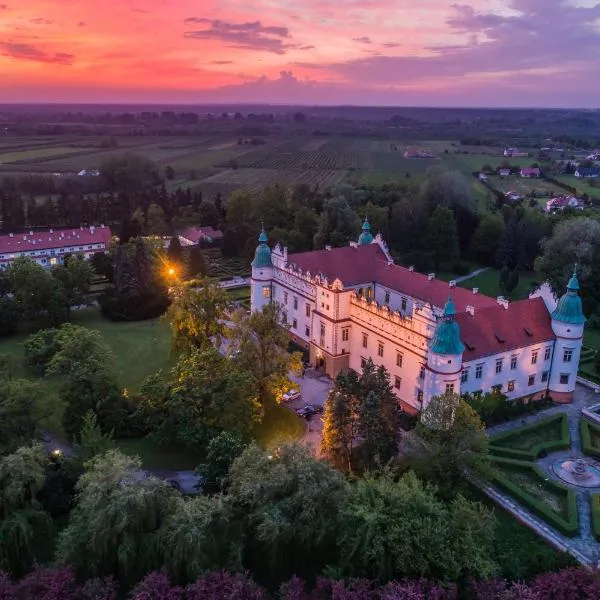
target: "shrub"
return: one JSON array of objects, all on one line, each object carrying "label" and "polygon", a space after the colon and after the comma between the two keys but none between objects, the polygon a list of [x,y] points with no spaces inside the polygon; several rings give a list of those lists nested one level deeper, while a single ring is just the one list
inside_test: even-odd
[{"label": "shrub", "polygon": [[[543,453],[566,449],[570,448],[570,436],[568,418],[565,412],[561,414],[493,436],[490,441],[490,453],[496,455],[525,460],[535,460]],[[560,437],[532,444],[529,448],[522,449],[510,445],[518,440],[535,440],[535,434],[541,434],[545,429],[549,429],[551,435],[553,427],[560,426]]]},{"label": "shrub", "polygon": [[456,261],[452,266],[452,270],[455,274],[459,276],[466,275],[470,272],[470,264],[465,261]]},{"label": "shrub", "polygon": [[41,330],[29,336],[24,343],[24,351],[26,362],[28,366],[39,370],[44,371],[50,361],[58,351],[60,347],[58,336],[59,330],[55,328]]},{"label": "shrub", "polygon": [[492,391],[486,393],[476,392],[472,394],[464,394],[463,398],[477,413],[486,425],[490,426],[515,419],[524,414],[533,414],[553,405],[552,399],[548,396],[535,400],[531,399],[527,402],[522,398],[511,400],[505,395],[501,393]]},{"label": "shrub", "polygon": [[600,458],[600,427],[590,422],[583,418],[580,419],[580,431],[582,451],[586,455]]},{"label": "shrub", "polygon": [[545,503],[535,497],[504,473],[496,470],[491,477],[495,484],[542,519],[569,537],[573,537],[579,533],[579,526],[575,492],[559,484],[549,480],[540,468],[529,462],[513,459],[490,456],[490,461],[494,464],[507,470],[529,472],[539,481],[538,485],[540,489],[545,490],[561,498],[564,503],[566,515],[562,515],[553,510]]}]

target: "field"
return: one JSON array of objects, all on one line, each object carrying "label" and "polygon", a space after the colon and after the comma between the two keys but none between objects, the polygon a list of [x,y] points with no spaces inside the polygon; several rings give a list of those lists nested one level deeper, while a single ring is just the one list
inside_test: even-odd
[{"label": "field", "polygon": [[[586,193],[591,197],[600,198],[600,181],[599,177],[594,180],[586,180],[570,175],[558,175],[556,179],[577,189],[578,194]],[[593,182],[593,186],[589,184]],[[566,193],[563,189],[563,193]]]},{"label": "field", "polygon": [[495,189],[504,193],[515,192],[526,198],[532,196],[536,197],[551,198],[565,193],[565,190],[548,181],[542,179],[524,178],[517,176],[502,177],[492,176],[488,177],[488,181]]}]

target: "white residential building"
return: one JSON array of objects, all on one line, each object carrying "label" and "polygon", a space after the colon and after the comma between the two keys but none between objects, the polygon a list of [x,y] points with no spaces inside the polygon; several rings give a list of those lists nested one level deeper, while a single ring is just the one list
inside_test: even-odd
[{"label": "white residential building", "polygon": [[582,314],[576,275],[570,280],[567,292],[560,299],[536,297],[514,302],[487,297],[475,289],[469,290],[395,264],[380,236],[373,238],[366,220],[359,241],[343,247],[291,254],[278,244],[270,251],[266,233],[262,231],[252,266],[251,295],[252,311],[259,310],[267,303],[275,301],[281,305],[293,339],[309,351],[311,364],[323,368],[332,378],[346,368],[359,372],[368,358],[389,370],[392,386],[404,410],[419,412],[432,396],[451,390],[458,393],[484,391],[497,387],[510,398],[551,396],[555,401],[570,402],[575,388],[585,320]]}]

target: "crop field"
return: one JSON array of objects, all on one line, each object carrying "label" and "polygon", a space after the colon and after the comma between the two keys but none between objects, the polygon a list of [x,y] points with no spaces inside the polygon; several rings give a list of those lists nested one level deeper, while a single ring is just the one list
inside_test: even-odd
[{"label": "crop field", "polygon": [[0,164],[13,163],[26,160],[42,158],[68,154],[73,152],[73,148],[63,147],[44,147],[40,148],[32,148],[25,150],[18,150],[6,153],[0,153]]},{"label": "crop field", "polygon": [[[592,179],[584,179],[578,178],[572,175],[558,175],[556,179],[577,189],[578,194],[586,193],[591,197],[600,198],[600,178]],[[566,191],[562,192],[566,194]]]},{"label": "crop field", "polygon": [[496,189],[504,193],[512,191],[516,192],[525,197],[529,196],[544,197],[551,198],[565,193],[565,190],[549,182],[542,179],[529,179],[518,176],[512,176],[504,178],[493,176],[488,177],[489,183]]}]

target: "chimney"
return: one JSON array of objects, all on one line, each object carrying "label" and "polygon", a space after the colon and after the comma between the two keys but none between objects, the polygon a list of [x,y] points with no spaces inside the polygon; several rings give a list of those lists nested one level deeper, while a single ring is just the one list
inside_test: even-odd
[{"label": "chimney", "polygon": [[414,265],[410,265],[408,268],[408,269],[410,272],[414,272]]},{"label": "chimney", "polygon": [[9,237],[11,238],[14,237],[14,233],[10,232],[12,233],[9,233]]},{"label": "chimney", "polygon": [[455,287],[456,285],[456,280],[451,280],[447,283],[449,283],[449,287]]},{"label": "chimney", "polygon": [[466,311],[469,315],[474,316],[475,312],[475,307],[472,305],[467,305],[466,307]]},{"label": "chimney", "polygon": [[435,278],[435,273],[429,273],[428,276],[428,280],[431,281]]},{"label": "chimney", "polygon": [[331,245],[326,245],[325,248],[326,251],[331,251],[332,247]]},{"label": "chimney", "polygon": [[34,231],[30,230],[29,235],[32,236],[33,236],[33,232]]},{"label": "chimney", "polygon": [[479,288],[474,287],[473,289],[472,287],[473,294],[477,294],[479,292]]},{"label": "chimney", "polygon": [[504,296],[498,296],[497,299],[497,303],[505,309],[508,309],[509,302],[508,301]]},{"label": "chimney", "polygon": [[349,246],[353,248],[358,248],[358,246],[357,242],[353,241],[350,241]]},{"label": "chimney", "polygon": [[51,234],[55,233],[54,232],[53,229],[50,229],[49,232]]}]

